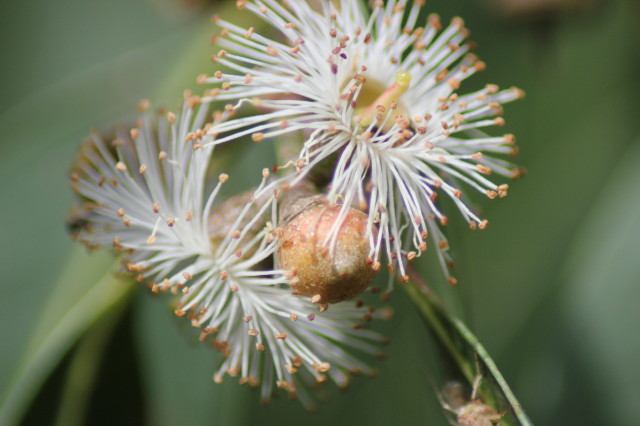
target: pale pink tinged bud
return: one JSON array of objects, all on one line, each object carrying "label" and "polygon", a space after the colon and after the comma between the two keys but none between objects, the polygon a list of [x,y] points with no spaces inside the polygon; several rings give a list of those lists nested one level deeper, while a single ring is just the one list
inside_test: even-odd
[{"label": "pale pink tinged bud", "polygon": [[[367,214],[354,208],[350,208],[338,231],[335,247],[331,245],[330,233],[335,222],[339,216],[342,206],[330,206],[324,203],[312,203],[298,214],[290,218],[284,226],[282,242],[278,250],[278,256],[280,267],[291,272],[295,277],[291,285],[293,291],[300,295],[311,297],[314,302],[319,304],[334,303],[354,298],[366,289],[375,275],[375,271],[367,262],[369,251],[369,243],[367,237]],[[374,236],[378,232],[374,229]]]}]

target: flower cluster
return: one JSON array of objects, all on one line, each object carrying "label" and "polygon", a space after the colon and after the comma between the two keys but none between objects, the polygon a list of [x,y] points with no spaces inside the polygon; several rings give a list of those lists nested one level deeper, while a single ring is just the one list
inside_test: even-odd
[{"label": "flower cluster", "polygon": [[[486,66],[474,56],[463,21],[456,17],[445,29],[436,14],[421,20],[422,1],[374,1],[371,13],[361,0],[307,1],[239,0],[237,4],[260,18],[266,32],[240,28],[215,16],[215,21],[222,29],[217,41],[221,48],[212,60],[223,67],[210,76],[202,75],[198,82],[217,85],[200,98],[187,93],[180,113],[150,114],[148,101],[138,105],[143,114],[133,129],[119,131],[109,140],[96,133],[82,146],[71,172],[72,187],[82,201],[73,213],[72,235],[91,249],[107,245],[123,255],[125,269],[154,292],[169,292],[176,299],[175,312],[200,330],[200,337],[225,355],[213,379],[218,382],[227,374],[240,377],[240,382],[260,387],[264,401],[279,386],[309,405],[312,399],[301,384],[331,380],[343,388],[353,373],[375,373],[351,353],[379,356],[384,337],[363,326],[374,318],[386,316],[384,311],[352,300],[365,290],[386,261],[392,283],[396,273],[407,282],[407,262],[423,254],[430,240],[451,285],[457,280],[448,273],[452,262],[442,227],[448,223],[438,197],[447,197],[473,229],[484,229],[488,222],[469,208],[464,190],[475,190],[492,199],[507,196],[508,185],[488,179],[490,173],[506,178],[518,176],[518,168],[496,156],[516,153],[513,135],[488,136],[483,128],[504,125],[501,105],[524,96],[520,89],[501,90],[493,84],[469,94],[458,94],[461,82]],[[215,146],[249,137],[255,142],[271,139],[294,141],[297,152],[281,167],[262,170],[262,179],[253,190],[221,200],[220,191],[230,176],[221,174],[211,183],[211,160]],[[222,112],[211,113],[213,103],[226,103]]]},{"label": "flower cluster", "polygon": [[[305,135],[298,157],[290,160],[297,173],[290,178],[292,186],[306,178],[320,165],[328,161],[333,164],[328,193],[329,199],[342,205],[342,221],[353,204],[367,211],[369,220],[370,262],[375,270],[380,268],[381,253],[386,252],[390,271],[398,265],[401,278],[408,280],[403,262],[414,259],[427,249],[426,238],[430,235],[447,278],[454,285],[456,281],[447,271],[451,263],[447,241],[441,229],[449,220],[438,206],[439,194],[450,198],[472,229],[484,229],[488,222],[475,214],[463,199],[462,184],[491,198],[507,196],[508,184],[495,184],[486,177],[493,173],[505,177],[516,177],[520,171],[508,162],[491,155],[515,153],[514,135],[488,136],[481,128],[504,125],[501,105],[524,96],[519,89],[500,90],[494,84],[470,94],[457,94],[462,81],[486,67],[471,52],[474,44],[464,41],[468,33],[461,18],[456,18],[444,29],[437,15],[430,15],[423,26],[419,26],[422,1],[415,1],[409,9],[402,0],[375,1],[370,15],[361,1],[323,1],[319,11],[306,2],[263,0],[236,2],[263,20],[278,34],[269,38],[252,28],[242,29],[215,16],[215,21],[222,29],[216,41],[223,48],[211,58],[229,71],[218,70],[211,76],[201,75],[199,82],[216,84],[215,99],[228,102],[227,111],[239,111],[245,105],[254,105],[261,113],[234,118],[212,127],[210,134],[226,134],[208,144],[222,144],[250,134],[255,143],[298,131]],[[337,222],[326,243],[335,242],[341,221]]]},{"label": "flower cluster", "polygon": [[329,378],[342,387],[347,385],[350,373],[374,373],[373,369],[350,354],[350,349],[378,357],[383,336],[362,328],[364,322],[382,314],[360,302],[344,302],[321,314],[308,299],[293,296],[286,286],[285,272],[274,267],[274,256],[278,243],[276,224],[279,181],[270,179],[269,170],[263,170],[261,182],[257,189],[224,202],[217,201],[221,187],[230,177],[221,173],[214,188],[206,195],[207,173],[214,146],[204,146],[201,141],[208,129],[226,118],[225,114],[215,114],[213,123],[207,123],[209,100],[191,96],[185,101],[181,114],[167,113],[161,117],[147,112],[148,102],[139,105],[146,112],[130,132],[118,131],[114,140],[105,140],[96,133],[81,148],[71,174],[72,187],[83,200],[75,219],[73,236],[91,248],[107,246],[124,255],[124,267],[154,292],[169,292],[179,297],[175,310],[176,315],[185,317],[201,330],[200,339],[209,342],[225,356],[213,379],[220,382],[224,374],[239,375],[241,382],[261,387],[263,399],[267,400],[275,385],[297,395],[309,406],[311,399],[298,384],[305,381],[322,382]]}]

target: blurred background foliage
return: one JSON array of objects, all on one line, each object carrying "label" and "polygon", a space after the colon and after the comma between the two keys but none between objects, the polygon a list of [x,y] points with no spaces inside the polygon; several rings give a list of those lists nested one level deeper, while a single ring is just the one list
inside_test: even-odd
[{"label": "blurred background foliage", "polygon": [[[208,42],[215,29],[208,19],[213,12],[238,21],[233,1],[163,0],[130,1],[40,0],[4,0],[0,17],[2,63],[0,83],[0,216],[1,222],[0,395],[7,394],[17,373],[45,342],[50,351],[40,358],[41,375],[49,378],[29,382],[23,424],[230,424],[447,424],[428,378],[440,368],[433,342],[404,293],[394,293],[395,319],[378,327],[393,337],[386,360],[378,363],[378,378],[357,378],[347,394],[334,393],[315,415],[306,413],[296,404],[279,397],[268,407],[259,406],[257,393],[230,381],[218,386],[210,380],[218,355],[200,345],[170,313],[166,304],[144,291],[107,279],[95,287],[113,261],[108,254],[87,255],[68,238],[63,223],[72,198],[65,175],[76,146],[94,125],[103,128],[135,119],[135,102],[148,96],[157,105],[176,106],[183,89],[195,86],[195,76],[214,70],[207,57],[216,51]],[[445,21],[456,15],[464,17],[488,69],[462,86],[468,89],[488,82],[523,87],[528,97],[506,107],[507,131],[516,133],[521,151],[518,160],[530,173],[512,184],[509,198],[491,203],[480,199],[478,207],[492,223],[485,232],[469,233],[458,222],[449,226],[460,285],[454,288],[438,287],[445,300],[452,300],[494,358],[535,424],[635,424],[640,416],[639,320],[640,284],[640,129],[638,97],[640,90],[640,3],[636,0],[428,0],[426,9],[440,13]],[[263,168],[267,144],[242,152],[242,163],[231,162],[233,153],[222,153],[221,167],[230,172]],[[92,326],[77,343],[73,337]]]}]

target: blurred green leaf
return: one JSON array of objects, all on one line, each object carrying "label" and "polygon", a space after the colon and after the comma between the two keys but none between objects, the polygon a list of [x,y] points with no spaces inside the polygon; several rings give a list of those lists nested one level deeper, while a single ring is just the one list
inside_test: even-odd
[{"label": "blurred green leaf", "polygon": [[562,294],[565,307],[564,315],[569,324],[569,332],[572,336],[572,346],[586,361],[586,372],[603,392],[597,403],[604,407],[609,424],[634,424],[638,418],[637,408],[640,404],[640,370],[637,365],[640,352],[637,315],[640,298],[640,265],[638,244],[640,240],[640,140],[639,137],[616,167],[611,177],[606,183],[597,203],[581,226],[581,232],[573,247],[563,275],[567,283]]},{"label": "blurred green leaf", "polygon": [[[112,57],[102,57],[98,63],[86,61],[69,75],[48,75],[48,85],[27,95],[0,116],[0,132],[2,139],[0,146],[0,198],[5,201],[0,205],[0,217],[6,225],[2,231],[3,246],[0,261],[4,278],[0,283],[3,293],[0,303],[0,331],[6,344],[0,354],[0,393],[4,392],[25,348],[32,329],[52,294],[55,277],[59,275],[73,244],[64,228],[64,218],[73,198],[68,186],[67,171],[78,144],[88,133],[92,125],[114,124],[119,120],[131,120],[135,113],[134,107],[138,99],[149,95],[166,76],[168,58],[174,59],[175,51],[191,38],[193,29],[184,32],[168,34],[145,48],[127,44],[118,47]],[[184,85],[180,86],[171,97],[172,104],[179,97]],[[66,3],[57,5],[63,9],[70,5]],[[194,77],[189,76],[185,83],[192,82]]]},{"label": "blurred green leaf", "polygon": [[[93,52],[85,56],[75,56],[69,63],[48,72],[46,80],[38,82],[37,89],[26,91],[19,102],[7,108],[0,119],[3,142],[0,146],[0,195],[3,200],[13,200],[0,206],[0,216],[7,222],[16,224],[3,230],[3,240],[11,242],[4,247],[3,261],[11,259],[3,268],[4,280],[0,284],[9,294],[0,300],[2,320],[0,327],[7,346],[0,355],[0,392],[4,393],[20,357],[41,350],[41,342],[51,338],[51,326],[62,318],[71,304],[79,301],[95,279],[90,273],[104,274],[111,264],[112,255],[105,253],[91,257],[73,253],[61,284],[54,288],[55,278],[72,244],[66,234],[63,223],[66,211],[73,201],[66,176],[75,148],[93,125],[105,126],[133,120],[136,113],[134,106],[139,99],[158,92],[154,102],[166,102],[173,107],[184,89],[195,84],[195,68],[202,68],[208,59],[210,23],[207,15],[178,31],[165,32],[169,25],[159,24],[146,5],[118,5],[111,4],[102,17],[124,13],[126,19],[137,19],[136,24],[118,33],[118,37],[105,37],[96,26],[86,39],[72,44],[77,48],[82,45],[94,50],[101,46],[97,60]],[[66,19],[89,23],[96,12],[95,8],[85,8],[74,0],[56,4],[56,13],[47,17],[54,26],[62,23],[56,14],[67,12]],[[29,374],[33,383],[43,380],[49,370],[75,341],[77,332],[46,354],[46,368]],[[61,40],[69,36],[68,31],[49,36],[56,48],[69,55],[69,49]],[[38,318],[42,318],[31,335],[26,332]],[[27,401],[33,389],[19,397]],[[18,317],[21,325],[17,328],[11,317]],[[24,347],[28,337],[32,342],[26,352]],[[27,13],[16,6],[13,14]],[[146,14],[145,19],[138,19],[135,15]],[[185,61],[174,63],[177,57],[182,57]],[[16,413],[25,407],[15,406]],[[90,44],[95,36],[99,43]],[[21,40],[26,46],[31,40]],[[87,326],[78,322],[79,329]]]},{"label": "blurred green leaf", "polygon": [[80,426],[86,423],[87,413],[92,395],[92,391],[104,358],[106,357],[109,340],[114,332],[117,324],[125,310],[127,303],[119,303],[103,315],[79,341],[73,351],[66,375],[55,422],[56,426]]},{"label": "blurred green leaf", "polygon": [[516,84],[527,91],[526,100],[507,105],[505,132],[516,133],[521,153],[514,160],[527,167],[528,173],[524,179],[512,182],[508,198],[494,202],[479,201],[483,214],[491,222],[485,232],[464,233],[459,240],[451,243],[457,263],[458,288],[450,290],[467,296],[471,322],[483,342],[497,358],[507,357],[514,337],[526,324],[532,313],[558,284],[557,278],[563,264],[570,241],[580,229],[581,218],[590,206],[620,156],[640,129],[637,119],[637,98],[640,82],[636,77],[640,65],[632,35],[638,33],[631,2],[618,0],[604,3],[593,13],[551,22],[547,26],[529,27],[506,22],[479,21],[480,28],[472,28],[474,38],[479,42],[479,52],[489,67],[482,79],[507,84]]},{"label": "blurred green leaf", "polygon": [[[62,357],[91,325],[112,308],[123,301],[134,286],[116,279],[105,265],[104,257],[89,258],[78,248],[70,259],[67,267],[59,279],[54,291],[55,295],[43,316],[32,341],[23,357],[22,365],[18,368],[0,407],[0,423],[9,425],[17,423],[27,406],[41,385]],[[86,278],[97,274],[102,275],[97,281]],[[109,271],[106,276],[103,275],[105,270]]]}]

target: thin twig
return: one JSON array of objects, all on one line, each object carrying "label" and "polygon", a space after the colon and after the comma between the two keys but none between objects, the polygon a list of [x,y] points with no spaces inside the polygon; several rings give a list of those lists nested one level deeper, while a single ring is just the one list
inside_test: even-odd
[{"label": "thin twig", "polygon": [[463,350],[456,344],[447,328],[453,328],[458,334],[482,361],[489,371],[506,400],[510,405],[517,420],[521,426],[532,426],[532,424],[493,360],[478,339],[460,319],[450,314],[444,306],[426,284],[422,277],[408,264],[408,271],[413,283],[403,286],[434,333],[470,384],[474,382],[476,375],[474,371],[472,361],[465,357]]}]

